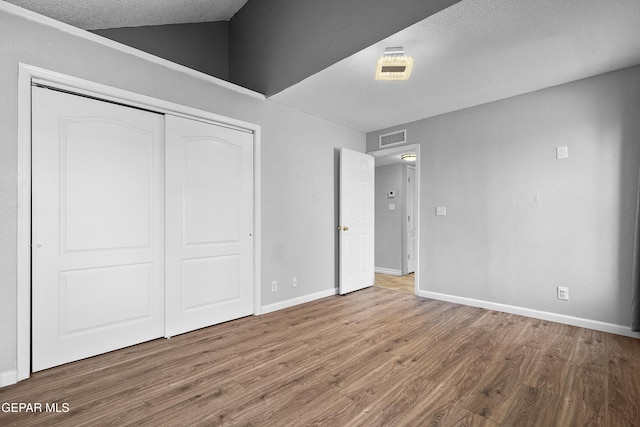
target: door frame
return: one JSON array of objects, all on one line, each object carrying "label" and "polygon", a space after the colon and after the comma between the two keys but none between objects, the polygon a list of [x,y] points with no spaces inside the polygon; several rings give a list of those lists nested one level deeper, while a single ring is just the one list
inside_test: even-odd
[{"label": "door frame", "polygon": [[[417,217],[417,207],[416,200],[418,195],[416,190],[417,188],[417,173],[415,164],[406,164],[405,188],[407,196],[405,199],[405,210],[406,214],[403,220],[403,237],[404,241],[403,250],[403,255],[409,254],[412,258],[415,267],[417,266],[415,250],[416,250],[417,234],[417,229],[414,241],[413,249],[411,243],[411,231],[407,216],[412,214],[414,223],[416,223]],[[411,185],[409,182],[409,171],[414,170],[413,195],[413,211],[410,213],[408,209],[409,205],[409,201],[408,196]],[[410,263],[407,256],[403,256],[403,262],[406,262],[406,270],[407,274],[410,274],[410,269],[409,267]],[[415,274],[415,269],[413,271]]]},{"label": "door frame", "polygon": [[18,160],[17,193],[18,197],[17,216],[17,377],[17,382],[29,377],[31,373],[31,187],[32,166],[31,161],[31,87],[34,82],[111,102],[118,103],[163,114],[167,114],[202,121],[243,131],[253,133],[253,183],[254,187],[253,210],[253,288],[253,315],[261,314],[260,278],[261,274],[261,162],[261,126],[198,109],[116,88],[22,63],[20,62],[18,80]]},{"label": "door frame", "polygon": [[416,192],[414,201],[416,216],[416,246],[414,254],[417,260],[414,278],[414,294],[418,296],[420,279],[420,239],[421,235],[420,230],[420,212],[421,208],[420,203],[421,194],[420,189],[420,144],[409,144],[401,146],[366,152],[374,157],[383,157],[391,155],[396,155],[404,153],[408,151],[415,151],[416,155],[416,160],[414,164],[416,172],[415,179],[416,179],[415,188],[415,192]]}]

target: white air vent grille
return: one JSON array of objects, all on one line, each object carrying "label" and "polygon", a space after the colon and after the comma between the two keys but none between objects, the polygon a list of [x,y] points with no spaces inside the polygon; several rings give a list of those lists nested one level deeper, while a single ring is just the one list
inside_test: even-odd
[{"label": "white air vent grille", "polygon": [[406,142],[406,129],[399,131],[379,136],[379,148],[382,148],[395,145],[398,145]]}]

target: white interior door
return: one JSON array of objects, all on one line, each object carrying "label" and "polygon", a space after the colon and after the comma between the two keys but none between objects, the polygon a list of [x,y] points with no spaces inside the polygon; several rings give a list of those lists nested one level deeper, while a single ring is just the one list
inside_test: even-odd
[{"label": "white interior door", "polygon": [[369,155],[351,150],[342,148],[340,166],[340,220],[339,235],[340,243],[339,290],[340,294],[344,294],[374,285],[374,193],[375,171],[374,158]]},{"label": "white interior door", "polygon": [[407,244],[407,258],[408,273],[412,273],[415,272],[416,266],[415,247],[416,249],[416,202],[415,204],[416,196],[416,169],[412,166],[408,166],[407,169],[407,226],[408,235]]},{"label": "white interior door", "polygon": [[32,133],[32,329],[32,370],[36,371],[163,336],[163,299],[162,182],[161,178],[163,119],[161,115],[34,86],[32,97],[33,128]]},{"label": "white interior door", "polygon": [[182,118],[166,116],[166,317],[166,337],[248,315],[253,314],[253,250],[252,246],[253,206],[253,135],[247,132]]}]

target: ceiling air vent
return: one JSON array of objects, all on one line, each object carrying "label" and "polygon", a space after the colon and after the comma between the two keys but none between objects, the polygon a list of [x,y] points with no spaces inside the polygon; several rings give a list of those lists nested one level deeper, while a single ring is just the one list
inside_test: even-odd
[{"label": "ceiling air vent", "polygon": [[406,142],[406,129],[399,131],[379,136],[379,148],[382,148],[395,145],[398,145]]}]

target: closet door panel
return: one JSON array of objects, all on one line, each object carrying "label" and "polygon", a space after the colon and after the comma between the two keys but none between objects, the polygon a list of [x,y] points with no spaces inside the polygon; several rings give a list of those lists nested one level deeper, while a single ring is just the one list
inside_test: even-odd
[{"label": "closet door panel", "polygon": [[166,120],[166,302],[167,312],[166,335],[170,336],[253,314],[253,256],[252,237],[253,215],[253,135],[243,131],[183,118],[168,116]]},{"label": "closet door panel", "polygon": [[163,192],[161,174],[163,139],[163,116],[145,111],[34,86],[32,94],[33,131],[32,136],[32,323],[32,370],[37,371],[163,336],[164,327],[163,240]]}]

